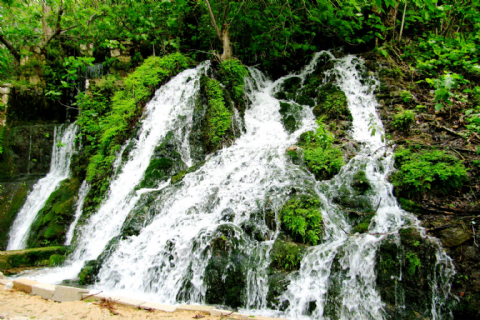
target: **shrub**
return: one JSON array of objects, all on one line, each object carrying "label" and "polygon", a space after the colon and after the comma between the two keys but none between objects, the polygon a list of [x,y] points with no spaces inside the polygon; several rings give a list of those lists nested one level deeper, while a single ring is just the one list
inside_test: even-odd
[{"label": "shrub", "polygon": [[460,188],[467,178],[467,170],[462,162],[456,158],[441,151],[437,150],[426,152],[413,152],[408,148],[401,148],[396,151],[394,156],[395,160],[395,166],[398,170],[392,174],[390,179],[394,186],[407,194],[413,195],[430,190],[437,190],[446,193],[452,189]]},{"label": "shrub", "polygon": [[291,235],[294,239],[298,240],[300,239],[304,243],[316,245],[319,240],[322,233],[323,225],[322,213],[318,210],[320,205],[320,200],[311,196],[304,195],[297,198],[290,199],[283,207],[280,213],[282,222],[285,228]]},{"label": "shrub", "polygon": [[413,123],[415,119],[415,111],[411,110],[402,110],[395,114],[394,119],[393,125],[397,128],[401,130],[407,130]]},{"label": "shrub", "polygon": [[401,98],[405,103],[409,103],[413,100],[413,96],[412,95],[409,91],[404,90],[400,92],[400,96]]}]

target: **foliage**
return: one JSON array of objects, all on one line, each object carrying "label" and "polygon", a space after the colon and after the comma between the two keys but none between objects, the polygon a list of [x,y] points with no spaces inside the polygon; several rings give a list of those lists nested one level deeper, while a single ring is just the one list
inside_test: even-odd
[{"label": "foliage", "polygon": [[400,96],[401,98],[405,103],[409,103],[413,100],[413,96],[412,95],[409,91],[404,90],[400,92]]},{"label": "foliage", "polygon": [[206,118],[208,122],[208,130],[207,134],[210,142],[213,146],[218,146],[221,142],[224,136],[231,124],[231,112],[226,108],[222,89],[218,80],[202,77],[203,82],[208,105],[207,108]]},{"label": "foliage", "polygon": [[303,195],[298,198],[293,198],[286,202],[286,203],[282,208],[280,214],[282,222],[286,229],[295,239],[301,239],[302,242],[308,244],[316,245],[318,242],[322,233],[323,225],[321,212],[319,210],[320,204],[320,200],[310,196]]},{"label": "foliage", "polygon": [[431,190],[437,190],[441,192],[446,193],[453,189],[460,188],[467,178],[467,170],[462,162],[456,158],[439,150],[415,152],[408,148],[400,148],[395,153],[395,166],[398,170],[393,173],[390,179],[395,187],[406,193],[411,195],[418,194]]},{"label": "foliage", "polygon": [[321,118],[317,120],[318,127],[315,132],[308,132],[301,135],[301,143],[304,148],[304,160],[307,166],[317,179],[328,179],[339,172],[344,163],[342,152],[339,148],[332,145],[334,137],[326,128]]},{"label": "foliage", "polygon": [[414,276],[417,270],[421,268],[421,262],[419,258],[415,252],[409,251],[405,253],[406,260],[408,261],[408,267],[407,271],[410,276]]},{"label": "foliage", "polygon": [[415,117],[415,111],[411,110],[402,110],[400,111],[394,115],[394,119],[393,124],[397,129],[404,130],[408,130],[410,126],[414,123]]},{"label": "foliage", "polygon": [[220,64],[218,72],[220,82],[225,85],[228,91],[233,93],[233,100],[240,101],[244,99],[244,92],[245,78],[248,74],[246,67],[237,59],[231,59],[224,61]]}]

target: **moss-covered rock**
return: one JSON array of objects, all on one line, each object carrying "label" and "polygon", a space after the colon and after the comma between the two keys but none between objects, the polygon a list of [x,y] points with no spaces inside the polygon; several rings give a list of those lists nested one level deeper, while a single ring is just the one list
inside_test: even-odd
[{"label": "moss-covered rock", "polygon": [[115,250],[122,236],[118,236],[111,239],[107,245],[104,250],[97,259],[93,260],[86,261],[84,266],[78,276],[80,285],[90,285],[95,283],[98,279],[98,274],[105,261],[108,259]]},{"label": "moss-covered rock", "polygon": [[434,280],[441,281],[440,276],[435,274],[440,271],[436,269],[436,259],[437,244],[427,238],[422,238],[417,229],[414,227],[400,230],[398,237],[393,235],[386,238],[382,243],[377,252],[376,261],[377,286],[383,302],[387,304],[386,312],[389,318],[418,319],[417,314],[424,318],[431,318],[432,303],[431,299],[434,289],[431,284]]},{"label": "moss-covered rock", "polygon": [[24,267],[31,267],[45,265],[52,265],[63,262],[63,260],[67,251],[67,247],[58,246],[56,247],[50,247],[30,249],[5,251],[0,252],[0,269],[5,270]]},{"label": "moss-covered rock", "polygon": [[280,102],[280,108],[279,110],[284,127],[288,132],[292,133],[297,130],[300,126],[302,117],[300,113],[301,113],[302,108],[300,105],[293,103]]},{"label": "moss-covered rock", "polygon": [[77,178],[71,178],[63,181],[58,188],[51,194],[43,208],[39,212],[34,222],[32,223],[27,241],[27,246],[31,248],[34,247],[45,247],[53,245],[61,245],[65,243],[65,237],[71,222],[73,221],[75,212],[76,196],[80,187],[81,181]]},{"label": "moss-covered rock", "polygon": [[353,181],[351,185],[354,190],[358,192],[358,194],[363,195],[369,190],[371,189],[371,186],[369,181],[364,170],[360,170],[355,173],[353,177]]},{"label": "moss-covered rock", "polygon": [[318,98],[317,101],[317,105],[313,108],[313,112],[316,117],[324,116],[326,121],[335,120],[352,120],[351,114],[349,110],[345,93],[337,86],[331,83],[329,83],[319,88]]},{"label": "moss-covered rock", "polygon": [[271,257],[271,263],[270,267],[281,270],[289,272],[300,268],[300,264],[304,254],[307,246],[302,244],[290,242],[283,240],[277,239],[274,244],[270,253]]},{"label": "moss-covered rock", "polygon": [[238,249],[238,234],[233,225],[221,225],[218,229],[217,235],[212,241],[211,249],[212,251],[211,257],[205,270],[205,283],[207,287],[205,295],[205,301],[209,304],[223,305],[233,308],[237,308],[244,305],[246,283],[247,281],[248,259],[247,255]]}]

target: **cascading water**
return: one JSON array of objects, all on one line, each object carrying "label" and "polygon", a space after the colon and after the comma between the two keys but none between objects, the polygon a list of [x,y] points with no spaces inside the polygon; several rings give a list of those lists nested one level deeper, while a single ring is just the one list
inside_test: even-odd
[{"label": "cascading water", "polygon": [[[174,304],[178,302],[203,303],[208,300],[211,274],[216,272],[220,279],[227,281],[232,274],[244,276],[243,292],[238,299],[248,313],[288,317],[294,319],[383,319],[385,306],[376,287],[375,257],[382,240],[389,234],[395,234],[405,225],[414,226],[426,237],[416,218],[399,208],[386,178],[393,165],[392,150],[384,147],[382,124],[376,112],[373,79],[362,79],[358,70],[362,68],[362,61],[352,56],[337,59],[328,52],[317,53],[309,65],[299,74],[284,77],[274,82],[269,81],[260,71],[250,67],[250,77],[246,83],[246,91],[251,104],[245,113],[245,132],[229,147],[212,154],[198,170],[188,173],[179,184],[162,183],[156,188],[136,190],[151,159],[155,146],[160,144],[168,131],[174,131],[181,146],[179,152],[184,163],[191,165],[190,147],[186,138],[191,129],[193,101],[198,91],[198,79],[204,72],[205,65],[181,73],[158,91],[154,100],[149,103],[139,136],[127,162],[120,167],[105,202],[81,229],[76,251],[67,265],[36,279],[53,282],[76,276],[86,260],[97,259],[112,238],[119,240],[103,261],[95,288],[108,293]],[[352,137],[361,145],[356,156],[330,181],[316,182],[313,176],[302,167],[293,164],[285,154],[285,149],[298,141],[300,134],[317,127],[310,107],[300,105],[301,126],[291,134],[287,132],[281,122],[280,101],[273,97],[281,84],[292,77],[298,77],[303,81],[313,72],[320,57],[327,57],[335,66],[328,74],[345,93],[353,119]],[[267,309],[268,279],[267,269],[271,262],[270,252],[280,230],[278,212],[293,189],[300,194],[314,191],[320,198],[325,231],[319,245],[311,247],[303,258],[300,269],[288,276],[289,285],[279,299],[281,303],[276,311]],[[367,200],[376,208],[368,233],[351,235],[352,227],[344,210],[333,201],[343,189],[347,191],[355,173],[362,169],[372,188]],[[437,244],[435,275],[432,292],[431,318],[440,320],[442,304],[449,292],[449,278],[453,272],[451,261]],[[125,219],[136,212],[147,212],[142,229],[130,237],[118,238]],[[267,208],[273,213],[276,227],[271,229],[266,221]],[[228,257],[220,259],[215,251],[219,246],[228,252]],[[235,114],[235,123],[240,121]]]},{"label": "cascading water", "polygon": [[55,129],[54,143],[49,173],[35,184],[32,191],[28,195],[25,203],[19,212],[11,228],[9,242],[6,250],[17,250],[25,248],[30,228],[35,219],[38,212],[42,209],[51,193],[59,186],[60,182],[69,177],[70,173],[70,160],[72,155],[75,150],[74,141],[78,127],[74,123],[67,126],[63,125]]},{"label": "cascading water", "polygon": [[76,203],[75,215],[74,220],[71,224],[66,234],[66,238],[65,245],[70,245],[73,239],[74,235],[75,228],[81,216],[85,199],[90,189],[90,185],[85,181],[83,181],[78,193],[78,199]]}]

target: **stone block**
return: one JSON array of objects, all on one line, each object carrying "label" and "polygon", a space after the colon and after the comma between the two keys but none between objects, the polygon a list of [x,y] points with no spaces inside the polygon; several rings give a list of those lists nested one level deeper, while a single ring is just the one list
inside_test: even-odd
[{"label": "stone block", "polygon": [[29,83],[33,85],[37,85],[41,83],[41,80],[39,76],[38,75],[34,75],[34,76],[29,77]]},{"label": "stone block", "polygon": [[32,294],[37,295],[43,298],[44,299],[53,299],[53,298],[55,291],[55,285],[48,284],[44,284],[40,283],[40,284],[32,286]]},{"label": "stone block", "polygon": [[11,280],[5,279],[0,279],[0,285],[4,286],[5,285],[10,282],[12,282]]},{"label": "stone block", "polygon": [[167,312],[174,312],[178,309],[175,306],[159,304],[160,303],[149,302],[144,304],[143,304],[139,307],[145,309],[152,309]]},{"label": "stone block", "polygon": [[115,303],[122,305],[130,306],[134,307],[138,307],[146,303],[146,301],[139,300],[122,297],[114,297]]},{"label": "stone block", "polygon": [[3,104],[7,105],[8,103],[8,96],[9,95],[5,94],[2,96],[2,100]]},{"label": "stone block", "polygon": [[87,289],[76,288],[72,287],[60,286],[56,286],[55,291],[53,298],[53,300],[58,301],[76,301],[81,300],[82,296],[82,294],[87,293],[90,291]]},{"label": "stone block", "polygon": [[0,272],[0,279],[6,279],[6,278],[2,272]]},{"label": "stone block", "polygon": [[120,62],[125,63],[129,63],[131,61],[131,57],[129,56],[121,55],[123,56],[119,56],[118,59]]},{"label": "stone block", "polygon": [[120,50],[118,49],[111,49],[110,54],[111,52],[111,57],[116,57],[120,56]]},{"label": "stone block", "polygon": [[13,281],[15,289],[23,291],[27,293],[31,293],[32,291],[32,286],[39,284],[39,283],[33,280],[28,279],[24,278],[20,278],[22,279],[17,279]]},{"label": "stone block", "polygon": [[7,86],[3,86],[5,87],[0,87],[0,94],[9,94],[10,92],[10,88]]},{"label": "stone block", "polygon": [[210,312],[210,310],[216,308],[212,306],[196,305],[179,305],[178,307],[177,305],[177,310],[183,310],[201,312]]}]

